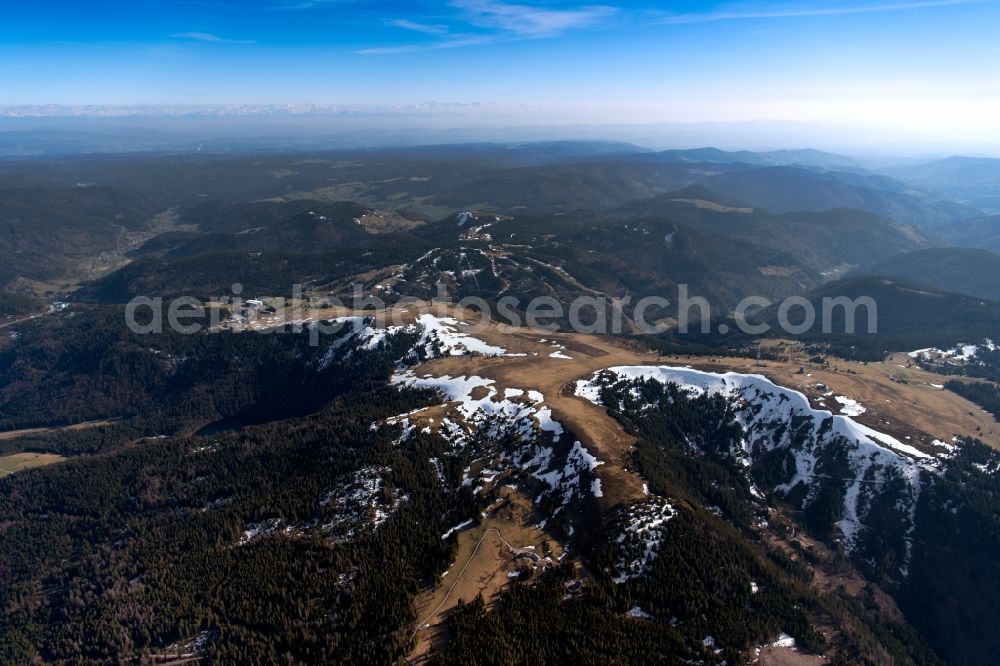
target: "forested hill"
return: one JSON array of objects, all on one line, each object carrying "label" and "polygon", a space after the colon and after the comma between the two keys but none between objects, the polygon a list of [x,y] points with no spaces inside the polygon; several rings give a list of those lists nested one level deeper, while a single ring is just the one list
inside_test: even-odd
[{"label": "forested hill", "polygon": [[[799,417],[769,412],[768,429],[761,429],[721,395],[690,396],[669,383],[604,383],[594,396],[637,442],[632,463],[646,484],[641,495],[612,505],[602,504],[605,493],[618,493],[614,475],[557,420],[543,396],[495,387],[481,377],[455,378],[413,371],[414,364],[436,357],[503,362],[522,357],[459,332],[456,321],[431,317],[397,330],[379,329],[366,317],[317,348],[307,346],[308,332],[272,336],[247,333],[153,336],[139,341],[114,330],[115,309],[73,309],[74,317],[40,319],[4,357],[8,387],[26,386],[38,372],[49,375],[54,395],[8,391],[3,399],[8,419],[37,414],[19,425],[39,424],[58,405],[66,423],[117,416],[116,423],[9,441],[5,445],[73,456],[72,460],[0,479],[5,537],[0,559],[11,583],[3,588],[2,653],[11,664],[35,659],[89,663],[195,655],[220,663],[263,661],[387,663],[402,659],[413,649],[413,626],[426,612],[419,595],[460,572],[449,567],[471,547],[458,533],[500,524],[506,512],[526,505],[528,525],[544,525],[543,557],[516,559],[507,587],[487,613],[480,602],[457,604],[444,620],[450,639],[433,654],[438,663],[574,659],[593,664],[626,657],[637,663],[688,660],[735,663],[786,635],[805,653],[835,655],[841,664],[884,660],[925,664],[980,658],[993,648],[988,641],[953,640],[968,630],[938,613],[958,599],[930,581],[930,571],[949,571],[950,580],[970,580],[984,550],[973,547],[967,521],[994,520],[987,498],[997,455],[970,441],[928,481],[913,514],[897,511],[894,498],[910,498],[905,484],[871,500],[862,522],[884,521],[891,538],[880,545],[866,538],[838,545],[844,487],[823,482],[811,502],[803,488],[779,492],[792,459],[808,449],[839,475],[868,477],[837,456],[821,428],[813,450],[781,433]],[[857,566],[869,576],[870,590],[860,595],[814,584],[818,577]],[[737,452],[750,433],[768,453],[746,465]],[[935,548],[954,541],[970,544],[964,557],[941,561]],[[955,520],[935,523],[939,495],[958,510]],[[908,551],[906,525],[914,514],[919,546]],[[106,384],[80,384],[96,364]],[[805,501],[800,519],[784,509]],[[991,607],[985,600],[974,612],[987,618]],[[791,538],[801,528],[815,541]]]}]

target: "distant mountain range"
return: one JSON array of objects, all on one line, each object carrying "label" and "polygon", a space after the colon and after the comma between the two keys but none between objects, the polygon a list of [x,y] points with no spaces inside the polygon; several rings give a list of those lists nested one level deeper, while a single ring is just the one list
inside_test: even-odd
[{"label": "distant mountain range", "polygon": [[905,223],[919,226],[976,216],[980,211],[971,207],[931,196],[883,176],[837,171],[818,171],[800,167],[783,166],[736,170],[725,173],[705,175],[698,180],[707,187],[732,198],[778,213],[809,210],[830,210],[842,208],[852,208],[866,211]]},{"label": "distant mountain range", "polygon": [[[850,277],[825,284],[804,294],[816,313],[822,313],[825,299],[847,298],[853,300],[870,297],[875,303],[875,333],[869,333],[869,313],[866,307],[856,308],[853,333],[847,328],[844,308],[834,308],[828,321],[828,332],[822,332],[823,319],[818,315],[813,327],[802,335],[805,340],[820,343],[838,355],[861,360],[882,360],[888,351],[902,352],[931,347],[947,349],[961,343],[976,342],[995,337],[1000,329],[1000,302],[930,288],[924,284],[898,278],[876,277]],[[767,322],[773,331],[783,331],[776,307],[772,307],[759,314],[759,320]],[[801,310],[794,308],[787,314],[791,325],[803,324]]]},{"label": "distant mountain range", "polygon": [[762,152],[744,151],[727,151],[712,147],[690,149],[675,149],[656,152],[648,152],[641,158],[652,161],[697,164],[743,164],[757,166],[778,166],[797,165],[829,168],[838,167],[861,168],[860,163],[853,158],[823,151],[810,149],[766,151]]},{"label": "distant mountain range", "polygon": [[931,248],[906,253],[850,271],[849,276],[882,276],[899,278],[941,290],[955,292],[1000,301],[1000,255],[982,249],[960,248]]},{"label": "distant mountain range", "polygon": [[805,211],[777,214],[761,209],[741,208],[739,203],[699,186],[695,186],[642,201],[631,202],[615,210],[620,215],[680,221],[721,238],[757,244],[787,252],[820,273],[844,264],[859,265],[875,261],[876,256],[886,258],[898,252],[932,246],[935,241],[917,229],[862,210],[845,208],[823,211]]},{"label": "distant mountain range", "polygon": [[947,223],[940,223],[930,228],[929,232],[956,246],[981,248],[1000,253],[1000,214],[972,219],[965,219]]},{"label": "distant mountain range", "polygon": [[[933,195],[890,177],[866,172],[844,156],[819,151],[729,152],[713,148],[652,152],[617,141],[561,142],[456,144],[388,149],[245,155],[147,155],[0,161],[0,223],[10,231],[0,239],[1,281],[58,279],[111,253],[137,263],[90,289],[112,300],[156,285],[211,291],[224,283],[224,266],[238,253],[258,253],[260,287],[306,278],[329,277],[371,270],[392,257],[402,263],[435,247],[456,250],[471,241],[449,216],[457,211],[490,211],[506,219],[491,223],[490,236],[533,248],[531,259],[563,267],[580,282],[573,285],[554,274],[547,285],[564,296],[590,289],[610,293],[671,291],[682,282],[698,287],[725,311],[750,292],[776,298],[815,288],[850,271],[917,282],[938,289],[995,298],[992,254],[930,251],[948,244],[998,249],[1000,225],[976,209]],[[377,234],[361,222],[368,215],[396,218]],[[537,281],[527,270],[510,268],[512,283]],[[282,253],[301,257],[291,264],[268,261]],[[497,296],[485,287],[476,295]]]},{"label": "distant mountain range", "polygon": [[988,212],[1000,212],[1000,159],[992,158],[978,158],[957,156],[924,164],[886,170],[889,175],[913,184],[918,187],[981,209]]}]

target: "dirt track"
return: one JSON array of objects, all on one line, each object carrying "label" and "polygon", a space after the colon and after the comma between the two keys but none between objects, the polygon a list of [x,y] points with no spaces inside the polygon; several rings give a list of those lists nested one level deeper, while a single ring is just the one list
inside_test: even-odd
[{"label": "dirt track", "polygon": [[[627,471],[627,455],[636,441],[602,408],[574,395],[575,381],[601,369],[617,365],[653,364],[657,362],[658,356],[620,339],[568,334],[502,333],[492,329],[477,335],[489,343],[503,346],[511,353],[524,353],[528,356],[482,357],[450,357],[429,362],[417,371],[438,374],[462,375],[475,374],[496,381],[498,388],[518,388],[539,390],[556,418],[598,459],[610,464],[601,465],[597,471],[604,492],[602,503],[606,508],[643,498],[642,480],[634,471]],[[570,358],[555,358],[550,355],[557,352]]]},{"label": "dirt track", "polygon": [[[597,469],[604,492],[602,506],[611,507],[642,498],[642,479],[628,468],[627,456],[635,442],[605,410],[574,395],[575,381],[604,368],[620,365],[664,365],[689,366],[706,371],[762,374],[779,385],[804,392],[815,407],[839,413],[841,406],[833,397],[843,396],[857,401],[867,410],[855,420],[933,453],[932,440],[948,442],[956,435],[977,437],[991,446],[1000,449],[1000,424],[990,415],[955,393],[939,388],[948,378],[907,366],[909,358],[898,354],[881,363],[864,364],[831,359],[825,364],[810,363],[806,355],[792,352],[786,360],[757,362],[749,358],[696,356],[659,356],[625,339],[578,334],[517,331],[504,333],[493,326],[475,336],[521,356],[487,357],[450,357],[427,362],[419,371],[453,376],[474,374],[496,381],[497,387],[540,390],[556,418],[605,464]],[[553,353],[571,358],[553,357]]]},{"label": "dirt track", "polygon": [[[457,532],[458,547],[455,561],[438,584],[418,595],[416,611],[419,623],[414,630],[415,644],[406,662],[413,664],[423,663],[436,648],[447,639],[445,621],[448,614],[462,601],[469,602],[479,595],[488,604],[492,603],[507,585],[515,579],[507,575],[517,570],[518,565],[513,554],[526,550],[542,555],[544,543],[549,544],[554,560],[563,552],[557,542],[537,526],[537,518],[531,500],[513,490],[505,489],[500,492],[506,501],[494,510],[477,526]],[[550,566],[546,561],[539,566]]]},{"label": "dirt track", "polygon": [[[660,356],[624,339],[567,333],[504,331],[492,326],[484,331],[469,331],[473,336],[506,349],[509,356],[458,356],[435,359],[416,369],[416,374],[462,376],[477,375],[494,381],[496,389],[515,388],[539,391],[557,419],[604,464],[596,469],[604,492],[600,501],[605,510],[643,498],[643,479],[630,467],[628,455],[636,441],[601,407],[574,395],[575,381],[605,368],[621,365],[659,365],[688,366],[707,371],[762,374],[777,384],[804,392],[815,407],[838,413],[842,406],[833,399],[840,395],[857,401],[867,410],[855,419],[930,452],[934,438],[949,442],[954,435],[975,436],[1000,449],[1000,424],[982,410],[957,395],[939,388],[948,379],[913,367],[906,356],[894,356],[881,363],[862,364],[830,359],[824,363],[811,363],[803,352],[791,348],[783,360],[758,362],[751,359],[702,356]],[[452,569],[461,579],[428,591],[420,602],[419,617],[430,617],[417,630],[417,646],[411,657],[420,660],[430,654],[436,641],[444,640],[444,618],[460,597],[468,599],[481,594],[488,603],[511,581],[504,573],[513,569],[508,547],[497,532],[490,532],[491,523],[484,524],[460,537],[459,557]],[[810,665],[828,663],[826,658],[802,654],[785,646],[763,646],[758,664]],[[852,578],[841,576],[828,584],[857,583]]]}]

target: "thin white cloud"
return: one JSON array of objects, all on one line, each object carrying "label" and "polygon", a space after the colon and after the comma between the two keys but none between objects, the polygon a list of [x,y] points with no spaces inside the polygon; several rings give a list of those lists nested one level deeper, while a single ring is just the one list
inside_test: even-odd
[{"label": "thin white cloud", "polygon": [[427,24],[415,22],[407,19],[397,19],[390,22],[390,24],[396,27],[407,30],[432,35],[445,35],[448,31],[448,26],[440,24]]},{"label": "thin white cloud", "polygon": [[886,2],[874,4],[841,6],[788,4],[759,8],[753,8],[736,5],[712,11],[669,15],[661,18],[659,22],[666,24],[681,24],[736,20],[813,17],[877,13],[974,4],[978,4],[988,0],[915,0],[907,2]]},{"label": "thin white cloud", "polygon": [[171,37],[178,39],[183,39],[209,43],[226,44],[254,44],[255,40],[241,40],[224,38],[211,33],[199,32],[183,32],[171,34]]},{"label": "thin white cloud", "polygon": [[348,5],[353,3],[357,0],[302,0],[297,2],[282,2],[271,6],[271,9],[281,11],[295,11],[335,7],[342,5]]},{"label": "thin white cloud", "polygon": [[615,8],[603,5],[592,5],[566,9],[553,9],[503,2],[499,0],[452,0],[452,6],[461,10],[464,17],[469,23],[478,27],[500,31],[521,37],[538,37],[553,36],[571,29],[587,27],[615,13]]},{"label": "thin white cloud", "polygon": [[479,45],[494,41],[495,37],[488,35],[480,35],[478,36],[457,36],[453,39],[425,44],[409,44],[393,46],[365,48],[355,51],[356,54],[373,56],[402,54]]},{"label": "thin white cloud", "polygon": [[[565,9],[553,9],[505,2],[498,0],[452,0],[450,5],[459,12],[452,20],[465,24],[474,30],[480,30],[481,34],[455,34],[444,40],[430,43],[394,45],[362,49],[354,52],[363,55],[388,55],[471,46],[492,42],[505,38],[514,39],[553,37],[570,30],[587,27],[617,12],[615,8],[603,5],[591,5]],[[450,35],[446,25],[425,24],[405,19],[390,21],[393,26],[432,35]]]}]

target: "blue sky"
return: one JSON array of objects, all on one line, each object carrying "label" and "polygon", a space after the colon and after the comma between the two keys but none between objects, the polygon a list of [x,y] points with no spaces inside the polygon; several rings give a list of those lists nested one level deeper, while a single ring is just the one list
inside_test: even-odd
[{"label": "blue sky", "polygon": [[0,106],[39,104],[284,104],[406,105],[430,101],[499,103],[547,111],[570,121],[742,121],[766,119],[892,124],[923,132],[958,123],[967,131],[1000,130],[1000,2],[993,0],[828,0],[758,2],[593,3],[481,0],[453,0],[449,2],[354,0],[95,0],[81,2],[4,0],[0,5]]}]

